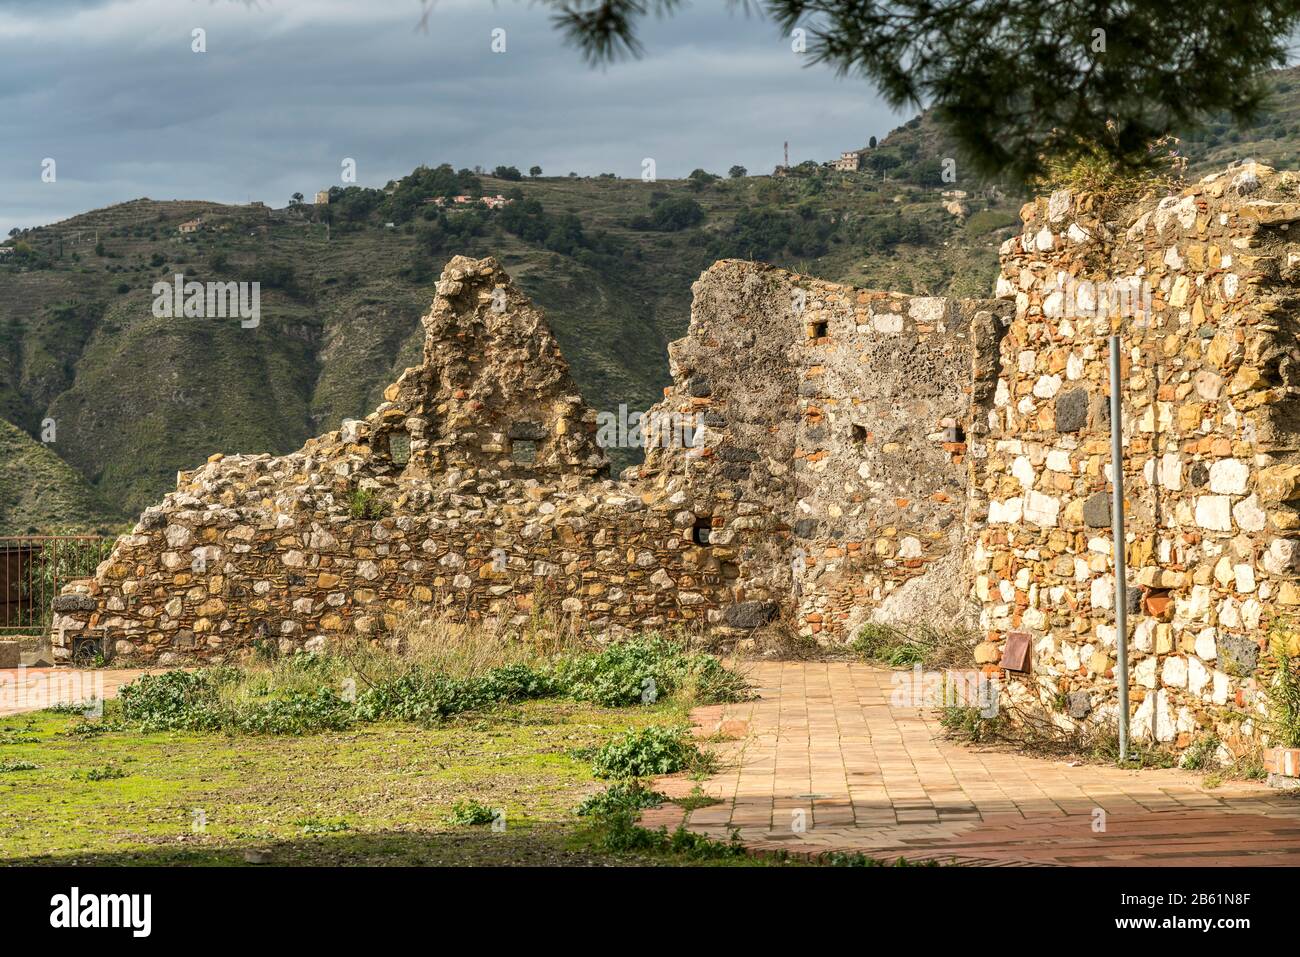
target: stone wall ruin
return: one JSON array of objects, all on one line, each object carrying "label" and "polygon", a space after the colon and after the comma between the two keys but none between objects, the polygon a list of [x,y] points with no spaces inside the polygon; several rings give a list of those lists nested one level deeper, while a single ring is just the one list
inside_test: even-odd
[{"label": "stone wall ruin", "polygon": [[[286,455],[213,455],[123,536],[96,575],[56,598],[55,655],[65,661],[86,638],[119,656],[161,663],[229,660],[260,640],[287,654],[351,635],[380,636],[411,610],[466,620],[521,622],[542,606],[570,616],[601,637],[676,625],[743,641],[760,628],[782,628],[827,645],[850,640],[864,622],[969,621],[984,636],[975,657],[985,672],[1005,676],[1008,699],[1044,709],[1064,728],[1115,720],[1113,573],[1108,506],[1109,433],[1106,337],[1125,335],[1124,390],[1132,682],[1136,732],[1180,747],[1210,730],[1229,745],[1259,732],[1261,652],[1268,623],[1300,606],[1300,531],[1300,361],[1295,312],[1300,249],[1288,232],[1300,219],[1296,178],[1252,163],[1119,213],[1065,190],[1024,207],[1024,231],[1006,242],[994,300],[956,300],[855,289],[748,262],[719,261],[696,282],[689,331],[668,350],[673,382],[653,410],[645,462],[611,480],[594,413],[583,402],[544,320],[494,260],[452,259],[426,317],[424,361],[390,386],[379,409]],[[999,668],[1011,633],[1028,635],[1033,653],[1026,673]]]}]

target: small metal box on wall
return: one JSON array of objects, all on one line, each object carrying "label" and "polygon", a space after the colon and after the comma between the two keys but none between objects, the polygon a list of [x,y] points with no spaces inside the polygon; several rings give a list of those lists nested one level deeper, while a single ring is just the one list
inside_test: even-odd
[{"label": "small metal box on wall", "polygon": [[1009,632],[1006,636],[1003,652],[999,667],[1008,671],[1026,673],[1030,672],[1032,664],[1030,635],[1023,632]]}]

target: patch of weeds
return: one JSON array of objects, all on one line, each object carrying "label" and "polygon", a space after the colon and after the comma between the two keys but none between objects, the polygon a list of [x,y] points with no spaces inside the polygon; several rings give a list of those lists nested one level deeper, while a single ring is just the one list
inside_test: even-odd
[{"label": "patch of weeds", "polygon": [[378,496],[373,490],[366,488],[356,488],[348,495],[348,506],[351,517],[355,519],[376,520],[384,517],[389,511],[389,504]]},{"label": "patch of weeds", "polygon": [[177,730],[198,731],[218,731],[223,723],[218,704],[218,693],[221,686],[230,680],[228,673],[235,669],[201,669],[191,672],[179,670],[143,675],[118,690],[124,719],[138,725],[142,731],[149,732]]},{"label": "patch of weeds", "polygon": [[673,803],[685,810],[688,814],[697,809],[722,803],[721,799],[707,795],[700,786],[696,785],[688,796],[681,798],[671,799]]},{"label": "patch of weeds", "polygon": [[1235,756],[1231,764],[1213,771],[1203,779],[1203,785],[1208,789],[1215,789],[1228,780],[1244,780],[1261,781],[1267,779],[1268,773],[1263,762],[1262,750],[1258,745],[1245,753]]},{"label": "patch of weeds", "polygon": [[239,688],[240,682],[248,676],[233,668],[214,668],[188,672],[180,670],[142,676],[119,690],[123,718],[146,732],[177,730],[207,732],[226,730],[249,734],[287,735],[348,729],[355,720],[353,706],[333,690],[320,685],[278,693],[272,696],[244,697],[239,693],[265,689]]},{"label": "patch of weeds", "polygon": [[1102,763],[1114,764],[1127,769],[1164,769],[1178,767],[1179,756],[1170,750],[1157,744],[1130,737],[1125,761],[1119,762],[1119,739],[1117,730],[1109,727],[1097,733],[1092,742],[1088,755],[1092,760]]},{"label": "patch of weeds", "polygon": [[712,766],[711,756],[700,750],[690,738],[687,729],[683,727],[652,726],[628,732],[611,740],[597,750],[592,763],[593,774],[598,778],[611,779],[624,779],[669,774],[684,770],[705,774]]},{"label": "patch of weeds", "polygon": [[315,818],[306,818],[293,821],[294,825],[301,828],[301,833],[305,835],[319,834],[338,833],[351,830],[351,826],[343,821],[325,821]]},{"label": "patch of weeds", "polygon": [[1183,751],[1180,763],[1181,767],[1190,770],[1205,771],[1217,766],[1217,753],[1221,742],[1216,734],[1211,733],[1197,738],[1192,744]]},{"label": "patch of weeds", "polygon": [[931,668],[966,667],[973,663],[973,648],[979,639],[975,633],[960,627],[943,628],[922,624],[899,627],[877,623],[866,623],[850,644],[851,649],[866,660],[881,662],[893,667],[909,667],[918,664]]},{"label": "patch of weeds", "polygon": [[674,697],[696,704],[726,703],[747,700],[750,694],[747,683],[742,676],[728,669],[713,655],[689,652],[679,643],[654,634],[614,643],[599,651],[567,656],[557,661],[553,672],[557,685],[573,698],[610,707],[620,707]]},{"label": "patch of weeds", "polygon": [[437,673],[421,667],[414,667],[396,678],[378,683],[358,697],[356,708],[358,716],[365,720],[396,719],[427,723],[461,713],[495,705],[551,696],[556,693],[555,683],[548,675],[522,663],[494,668],[478,678],[456,678]]},{"label": "patch of weeds", "polygon": [[35,723],[29,718],[22,727],[14,728],[0,728],[0,745],[13,745],[37,743],[39,739],[34,733]]},{"label": "patch of weeds", "polygon": [[977,707],[960,705],[950,705],[941,709],[939,718],[941,727],[949,738],[971,744],[982,744],[1004,738],[1008,731],[1006,721],[1001,712],[990,717]]},{"label": "patch of weeds", "polygon": [[292,691],[283,696],[245,703],[235,709],[229,723],[234,729],[246,734],[297,735],[315,732],[347,730],[355,719],[352,705],[329,688],[318,688],[313,692]]},{"label": "patch of weeds", "polygon": [[690,860],[713,860],[746,856],[745,846],[740,842],[738,831],[733,831],[730,840],[725,842],[694,833],[681,826],[671,833],[666,828],[650,829],[637,825],[633,811],[617,811],[597,818],[589,834],[590,842],[599,850],[614,853],[638,852],[671,855]]},{"label": "patch of weeds", "polygon": [[103,703],[97,699],[89,699],[82,702],[68,702],[52,705],[44,710],[50,713],[66,715],[81,714],[93,711],[100,711]]},{"label": "patch of weeds", "polygon": [[38,765],[34,763],[20,759],[9,759],[0,760],[0,773],[7,773],[40,769]]},{"label": "patch of weeds", "polygon": [[472,799],[470,800],[456,801],[453,805],[452,811],[447,819],[448,823],[454,826],[481,826],[491,824],[496,818],[496,810]]},{"label": "patch of weeds", "polygon": [[603,791],[585,798],[575,809],[575,813],[580,816],[602,816],[620,812],[634,813],[644,809],[657,807],[669,800],[666,795],[649,788],[639,781],[634,781],[615,783]]},{"label": "patch of weeds", "polygon": [[104,781],[120,779],[128,776],[127,772],[113,765],[106,765],[95,767],[88,770],[83,777],[85,781]]},{"label": "patch of weeds", "polygon": [[66,736],[84,739],[97,737],[114,728],[108,722],[83,720],[70,726],[61,733]]}]

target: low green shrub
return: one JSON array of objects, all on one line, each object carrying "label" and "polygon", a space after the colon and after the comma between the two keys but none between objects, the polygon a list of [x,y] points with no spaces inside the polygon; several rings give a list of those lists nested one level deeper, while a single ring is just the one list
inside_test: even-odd
[{"label": "low green shrub", "polygon": [[127,772],[121,769],[111,765],[106,765],[99,767],[92,768],[84,774],[84,779],[88,781],[102,781],[119,779],[127,777]]},{"label": "low green shrub", "polygon": [[550,696],[556,692],[556,685],[548,675],[521,663],[493,669],[478,678],[453,678],[417,666],[393,679],[379,682],[359,696],[356,706],[357,715],[364,720],[396,719],[426,723],[464,712],[500,704]]},{"label": "low green shrub", "polygon": [[705,704],[735,702],[748,699],[748,686],[742,676],[728,669],[713,655],[687,652],[681,644],[658,635],[652,634],[614,643],[599,651],[567,656],[559,660],[554,667],[555,682],[571,697],[609,707],[621,707],[671,697],[687,697],[694,703]]},{"label": "low green shrub", "polygon": [[356,719],[352,705],[329,688],[319,688],[312,692],[292,691],[283,696],[246,702],[234,708],[222,721],[226,727],[245,734],[296,735],[324,731],[339,731],[348,729]]},{"label": "low green shrub", "polygon": [[201,669],[193,672],[177,670],[143,675],[118,690],[124,720],[137,724],[145,732],[178,730],[199,731],[218,731],[223,723],[218,707],[218,689],[224,674],[219,670]]},{"label": "low green shrub", "polygon": [[592,767],[594,776],[605,779],[627,779],[670,774],[683,770],[703,771],[708,769],[711,759],[694,744],[685,727],[651,726],[622,734],[598,748],[593,759]]},{"label": "low green shrub", "polygon": [[591,843],[599,850],[616,853],[633,852],[671,854],[691,860],[712,860],[741,857],[747,853],[737,831],[733,831],[730,840],[725,842],[692,832],[680,825],[671,834],[666,828],[650,829],[637,824],[634,811],[619,810],[597,818],[589,832]]},{"label": "low green shrub", "polygon": [[939,715],[940,724],[947,735],[952,739],[972,744],[986,743],[1004,736],[1007,730],[1006,722],[1001,713],[991,717],[984,714],[980,708],[962,705],[950,705],[941,709]]},{"label": "low green shrub", "polygon": [[481,826],[493,823],[496,817],[495,810],[475,800],[459,800],[453,803],[452,813],[448,816],[448,823],[457,826]]},{"label": "low green shrub", "polygon": [[669,800],[667,796],[648,787],[638,780],[616,782],[603,791],[585,798],[575,809],[575,813],[580,816],[603,816],[618,812],[638,812],[645,809],[659,806]]},{"label": "low green shrub", "polygon": [[39,766],[31,762],[20,759],[9,759],[0,760],[0,773],[18,772],[32,770],[37,770]]}]

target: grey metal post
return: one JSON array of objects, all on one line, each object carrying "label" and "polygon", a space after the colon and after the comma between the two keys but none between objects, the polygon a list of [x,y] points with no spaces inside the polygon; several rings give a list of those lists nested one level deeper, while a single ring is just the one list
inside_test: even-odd
[{"label": "grey metal post", "polygon": [[1117,679],[1119,702],[1119,760],[1123,763],[1127,758],[1129,736],[1129,677],[1127,647],[1127,601],[1125,527],[1123,507],[1124,502],[1121,381],[1121,337],[1113,334],[1109,340],[1110,380],[1110,411],[1112,478],[1112,529],[1114,556],[1117,657]]}]

